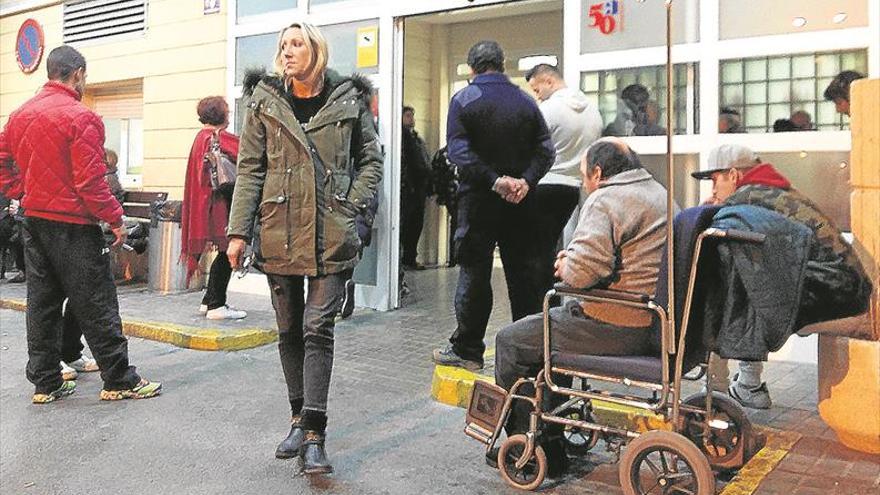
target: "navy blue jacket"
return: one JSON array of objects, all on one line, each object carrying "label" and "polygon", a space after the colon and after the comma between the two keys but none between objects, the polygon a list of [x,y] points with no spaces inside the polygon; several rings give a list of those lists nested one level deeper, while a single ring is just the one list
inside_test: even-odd
[{"label": "navy blue jacket", "polygon": [[451,101],[448,115],[447,134],[448,158],[457,167],[461,182],[459,189],[460,194],[473,190],[491,190],[496,179],[504,175],[525,179],[532,191],[554,162],[555,150],[546,124],[535,101],[511,82],[506,75],[499,73],[485,73],[476,76],[468,86],[455,94]]}]

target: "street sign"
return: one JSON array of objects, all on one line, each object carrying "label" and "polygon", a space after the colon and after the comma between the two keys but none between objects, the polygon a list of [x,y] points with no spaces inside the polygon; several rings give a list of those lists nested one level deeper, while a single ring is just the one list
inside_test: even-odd
[{"label": "street sign", "polygon": [[20,68],[23,73],[28,74],[33,73],[38,67],[40,63],[44,48],[44,34],[42,28],[36,20],[32,19],[27,19],[22,24],[18,32],[15,49],[16,59]]},{"label": "street sign", "polygon": [[221,9],[220,0],[204,0],[203,5],[203,14],[206,15],[210,14],[219,13]]}]

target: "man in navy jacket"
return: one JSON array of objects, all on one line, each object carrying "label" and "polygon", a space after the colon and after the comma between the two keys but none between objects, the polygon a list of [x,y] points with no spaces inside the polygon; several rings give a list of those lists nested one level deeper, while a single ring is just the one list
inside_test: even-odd
[{"label": "man in navy jacket", "polygon": [[433,359],[438,364],[480,369],[483,365],[484,337],[492,306],[491,278],[495,246],[499,247],[507,283],[513,321],[540,311],[543,297],[538,221],[534,189],[555,160],[555,150],[546,124],[534,100],[511,82],[504,73],[504,53],[495,41],[480,41],[469,50],[468,63],[474,75],[470,85],[455,94],[450,104],[447,129],[448,158],[457,167],[460,178],[457,227],[455,235],[460,271],[455,300],[457,327],[446,348],[434,350]]}]

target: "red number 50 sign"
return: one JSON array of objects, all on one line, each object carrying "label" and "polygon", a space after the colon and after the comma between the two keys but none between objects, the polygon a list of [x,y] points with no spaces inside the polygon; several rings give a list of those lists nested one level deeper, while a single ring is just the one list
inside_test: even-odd
[{"label": "red number 50 sign", "polygon": [[607,1],[591,5],[588,14],[592,20],[592,24],[587,27],[594,28],[598,28],[602,34],[610,34],[615,30],[617,23],[616,17],[619,13],[619,8],[618,1]]}]

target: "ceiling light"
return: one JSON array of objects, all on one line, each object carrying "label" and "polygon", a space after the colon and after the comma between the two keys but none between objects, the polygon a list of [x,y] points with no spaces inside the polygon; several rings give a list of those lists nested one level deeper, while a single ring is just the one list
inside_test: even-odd
[{"label": "ceiling light", "polygon": [[847,20],[848,16],[847,13],[843,12],[839,12],[833,16],[832,21],[833,23],[838,24],[842,23]]},{"label": "ceiling light", "polygon": [[794,17],[792,21],[792,26],[797,28],[801,28],[807,24],[807,20],[803,17]]}]

